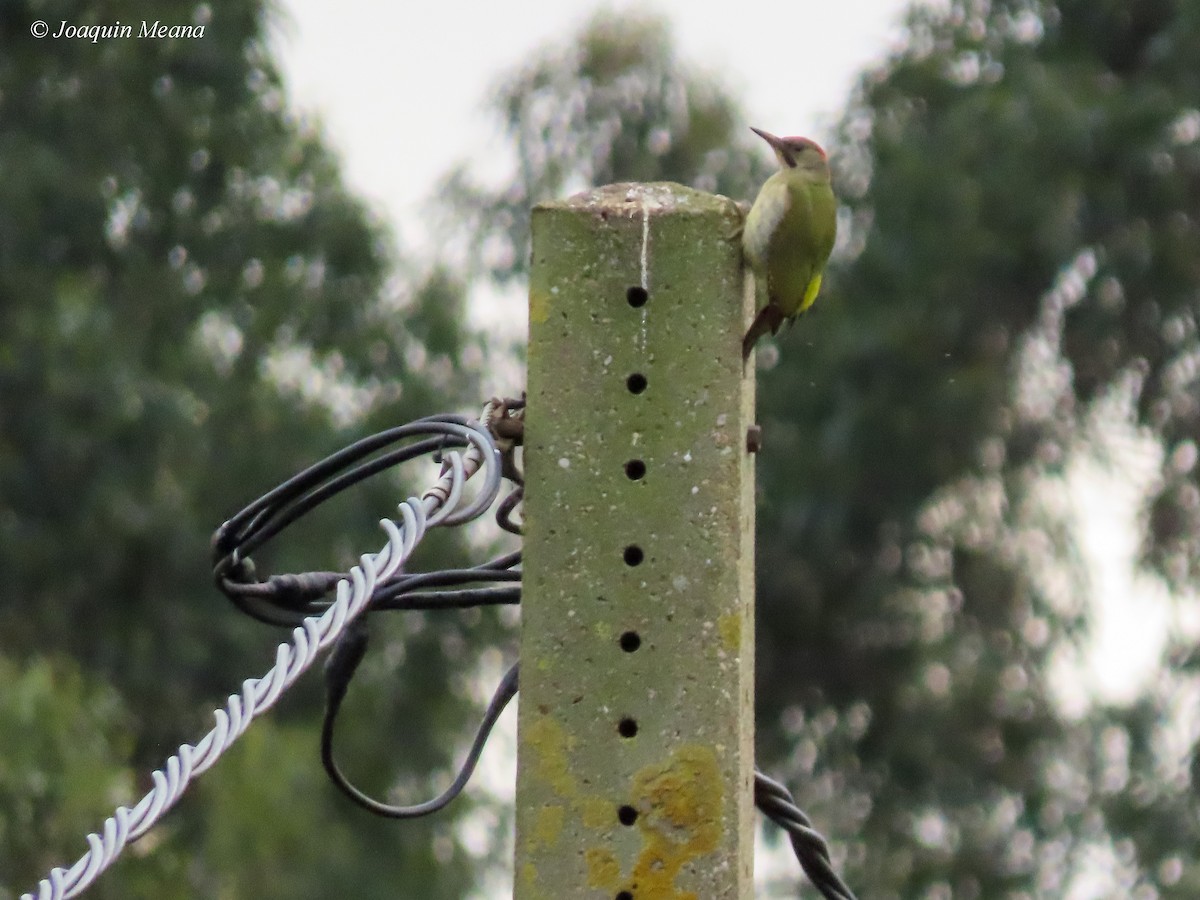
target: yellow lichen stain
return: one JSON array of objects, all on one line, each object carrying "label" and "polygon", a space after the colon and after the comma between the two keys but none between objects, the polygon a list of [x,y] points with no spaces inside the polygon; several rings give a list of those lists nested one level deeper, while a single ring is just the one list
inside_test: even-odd
[{"label": "yellow lichen stain", "polygon": [[613,806],[611,802],[595,795],[581,798],[577,801],[576,806],[580,813],[585,826],[594,829],[603,829],[611,826],[613,819]]},{"label": "yellow lichen stain", "polygon": [[538,778],[548,783],[559,797],[571,798],[578,792],[574,778],[570,773],[567,754],[568,746],[568,737],[562,726],[549,717],[543,716],[536,719],[529,727],[523,741],[536,755],[536,770]]},{"label": "yellow lichen stain", "polygon": [[552,847],[557,844],[563,828],[565,813],[565,808],[560,805],[545,805],[538,810],[537,816],[533,829],[532,847],[541,846]]},{"label": "yellow lichen stain", "polygon": [[612,625],[606,622],[598,622],[593,628],[593,632],[599,640],[607,642],[612,638]]},{"label": "yellow lichen stain", "polygon": [[638,885],[639,896],[653,897],[657,900],[696,900],[696,893],[679,889],[674,883],[685,864],[696,858],[715,851],[720,838],[724,798],[719,766],[713,749],[699,745],[685,745],[674,752],[666,763],[645,767],[633,776],[632,803],[639,812],[638,825],[643,837],[643,847],[629,880]]},{"label": "yellow lichen stain", "polygon": [[[570,754],[573,744],[573,737],[553,718],[544,715],[536,717],[521,736],[522,747],[530,751],[535,777],[547,785],[563,804],[546,804],[539,809],[526,840],[527,853],[535,855],[559,842],[564,831],[577,828],[580,823],[588,829],[612,831],[615,821],[612,802],[584,792],[570,770]],[[610,849],[594,848],[585,852],[588,882],[593,886],[613,887],[620,879],[620,866]],[[531,863],[526,863],[521,874],[533,890],[530,880],[536,873]]]},{"label": "yellow lichen stain", "polygon": [[532,891],[535,887],[537,882],[537,871],[535,866],[531,862],[527,862],[521,866],[520,877],[523,885],[528,891]]},{"label": "yellow lichen stain", "polygon": [[587,866],[587,882],[589,887],[610,889],[616,887],[620,878],[620,867],[613,853],[609,850],[601,848],[593,848],[585,851],[585,859]]},{"label": "yellow lichen stain", "polygon": [[735,655],[739,654],[741,650],[742,620],[740,613],[735,612],[722,615],[718,620],[718,629],[723,647],[728,653]]},{"label": "yellow lichen stain", "polygon": [[529,299],[530,321],[536,324],[543,324],[549,319],[551,298],[550,293],[542,290],[531,289]]},{"label": "yellow lichen stain", "polygon": [[[609,843],[617,826],[613,798],[585,791],[570,771],[571,737],[555,719],[538,715],[522,735],[522,748],[530,752],[535,777],[548,786],[562,803],[546,803],[536,813],[525,849],[536,858],[542,849],[561,843],[563,835],[580,826],[599,833],[600,843],[583,852],[588,887],[611,891],[636,885],[635,896],[656,900],[699,900],[696,893],[679,888],[675,883],[686,865],[715,850],[720,840],[725,799],[716,752],[709,746],[686,745],[676,750],[666,761],[641,768],[632,778],[628,803],[638,811],[637,826],[641,835],[641,850],[627,875]],[[522,864],[519,876],[531,897],[541,896],[536,888],[537,870],[532,862]]]}]

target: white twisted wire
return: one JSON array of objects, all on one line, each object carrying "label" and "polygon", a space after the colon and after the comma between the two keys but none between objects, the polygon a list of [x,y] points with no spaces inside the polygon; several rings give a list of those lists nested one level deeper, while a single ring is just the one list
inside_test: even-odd
[{"label": "white twisted wire", "polygon": [[[193,778],[207,770],[241,736],[255,716],[267,710],[365,608],[378,583],[392,577],[407,560],[430,526],[456,524],[478,515],[491,504],[499,488],[499,461],[487,429],[469,428],[487,439],[483,442],[472,441],[466,453],[448,452],[442,476],[421,498],[411,497],[399,505],[401,526],[387,518],[380,521],[389,542],[376,554],[365,554],[336,587],[336,599],[322,615],[308,617],[292,631],[292,641],[278,645],[275,666],[262,677],[244,680],[241,694],[230,695],[225,708],[214,710],[216,725],[197,745],[185,744],[152,775],[154,786],[132,810],[122,805],[104,823],[103,836],[93,833],[87,836],[89,849],[71,868],[55,867],[39,884],[37,893],[23,893],[21,900],[64,900],[82,893],[119,855],[127,845],[150,829],[180,798]],[[463,485],[483,464],[488,471],[484,489],[465,511],[455,510],[463,496]],[[493,411],[489,402],[481,419],[489,423]],[[480,449],[481,442],[489,448],[486,457]]]}]

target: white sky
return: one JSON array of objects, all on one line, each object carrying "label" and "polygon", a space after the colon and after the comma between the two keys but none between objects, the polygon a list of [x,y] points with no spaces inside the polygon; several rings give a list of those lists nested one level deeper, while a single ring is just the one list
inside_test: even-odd
[{"label": "white sky", "polygon": [[[453,161],[485,157],[495,124],[483,113],[484,99],[500,74],[520,64],[539,48],[569,39],[602,4],[522,0],[501,2],[407,3],[382,0],[282,0],[283,21],[275,43],[294,106],[322,117],[331,143],[341,152],[348,183],[394,226],[406,244],[422,245],[420,206]],[[607,4],[612,9],[656,10],[671,20],[681,59],[715,73],[744,104],[750,123],[776,132],[821,135],[829,130],[860,70],[884,57],[906,6],[903,0],[846,0],[818,3],[807,0],[661,0],[651,5],[626,2]]]}]

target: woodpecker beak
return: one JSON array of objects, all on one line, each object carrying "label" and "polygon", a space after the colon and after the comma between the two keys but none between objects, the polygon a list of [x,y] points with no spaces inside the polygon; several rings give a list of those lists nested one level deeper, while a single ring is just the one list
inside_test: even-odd
[{"label": "woodpecker beak", "polygon": [[781,159],[790,167],[794,168],[796,165],[796,159],[792,152],[782,139],[766,131],[751,126],[752,131],[767,142]]}]

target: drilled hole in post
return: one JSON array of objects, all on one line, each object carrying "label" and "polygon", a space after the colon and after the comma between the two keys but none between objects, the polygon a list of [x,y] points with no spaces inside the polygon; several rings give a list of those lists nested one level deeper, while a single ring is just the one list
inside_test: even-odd
[{"label": "drilled hole in post", "polygon": [[648,292],[645,288],[638,286],[628,287],[626,294],[629,305],[635,308],[639,308],[645,305],[648,300]]},{"label": "drilled hole in post", "polygon": [[634,900],[634,896],[632,892],[626,890],[622,890],[615,895],[615,900]]},{"label": "drilled hole in post", "polygon": [[619,644],[622,650],[628,653],[636,652],[641,647],[641,639],[639,634],[634,631],[626,631],[619,637]]},{"label": "drilled hole in post", "polygon": [[623,717],[618,724],[618,733],[625,738],[631,738],[637,735],[639,726],[635,718],[629,717]]},{"label": "drilled hole in post", "polygon": [[639,394],[645,391],[648,384],[647,379],[642,373],[634,373],[627,378],[627,387],[631,394]]},{"label": "drilled hole in post", "polygon": [[644,559],[644,552],[638,545],[629,545],[624,549],[623,558],[626,564],[632,567],[640,565]]},{"label": "drilled hole in post", "polygon": [[626,462],[624,468],[627,477],[631,480],[640,480],[646,473],[646,465],[644,461],[640,459],[633,459]]},{"label": "drilled hole in post", "polygon": [[633,806],[627,805],[622,805],[618,810],[618,819],[620,823],[626,826],[632,826],[636,821],[638,817],[638,812]]}]

